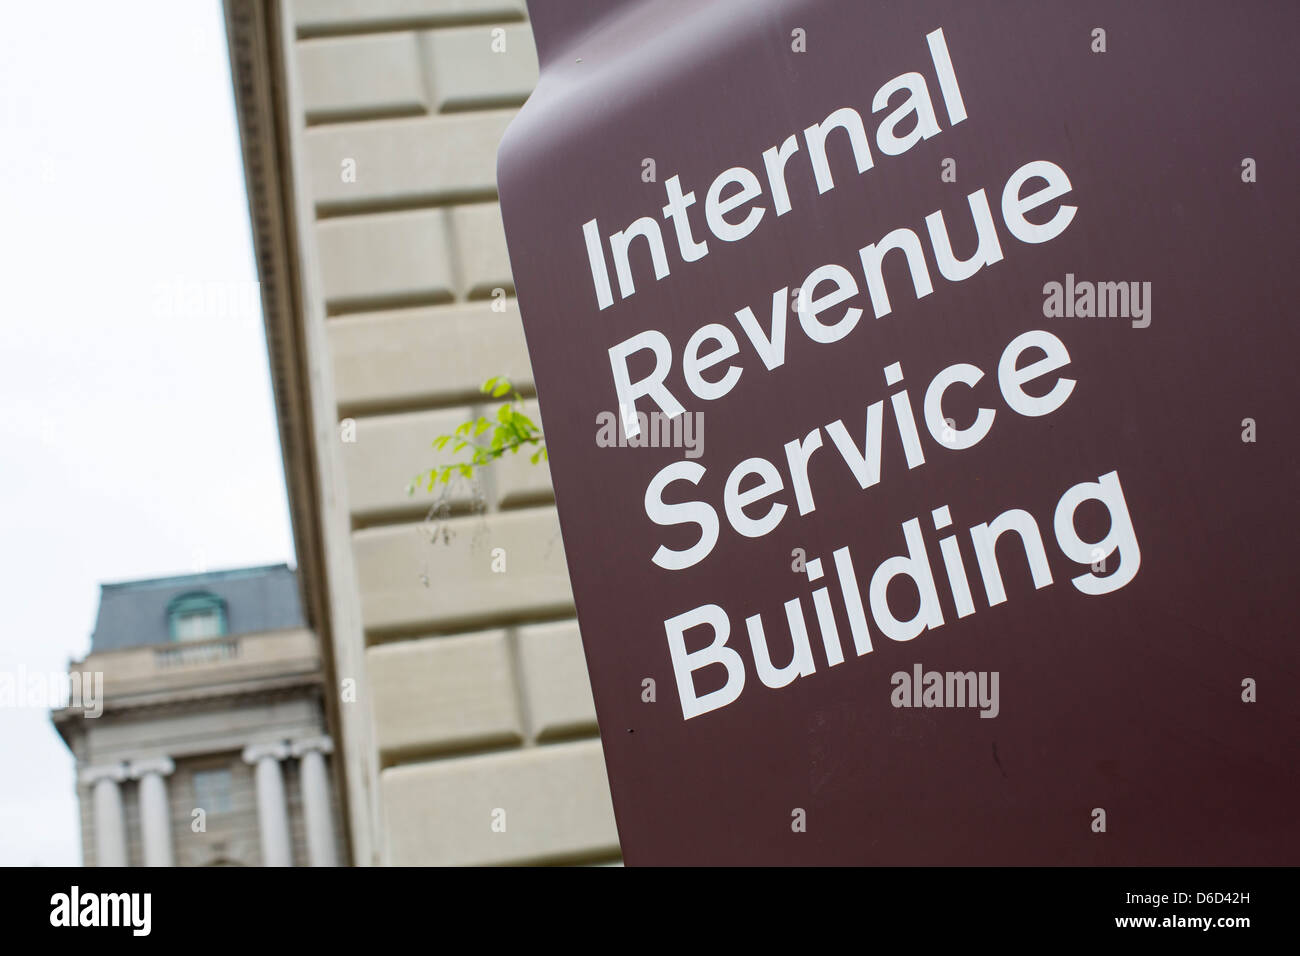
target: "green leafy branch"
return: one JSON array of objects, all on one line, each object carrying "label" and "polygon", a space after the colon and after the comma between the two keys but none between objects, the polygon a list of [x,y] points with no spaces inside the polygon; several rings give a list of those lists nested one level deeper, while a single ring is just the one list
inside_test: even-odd
[{"label": "green leafy branch", "polygon": [[[415,477],[408,487],[408,495],[422,486],[431,493],[437,484],[447,484],[456,476],[472,479],[477,469],[485,468],[506,454],[516,454],[523,448],[534,447],[530,460],[534,465],[549,458],[541,428],[522,412],[522,398],[507,379],[494,376],[481,386],[481,391],[495,399],[514,393],[513,397],[500,405],[493,420],[484,416],[461,423],[452,434],[437,436],[432,443],[435,450],[444,451],[450,443],[454,456],[469,448],[469,459],[435,466]],[[483,437],[491,431],[490,439]]]}]

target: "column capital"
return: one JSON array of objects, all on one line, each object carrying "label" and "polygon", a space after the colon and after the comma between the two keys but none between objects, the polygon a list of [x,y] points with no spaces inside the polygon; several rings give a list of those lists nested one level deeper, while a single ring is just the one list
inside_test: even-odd
[{"label": "column capital", "polygon": [[131,761],[128,768],[129,776],[133,779],[139,780],[147,774],[154,773],[164,776],[170,775],[176,768],[171,758],[163,755]]},{"label": "column capital", "polygon": [[119,783],[124,782],[128,777],[128,768],[124,762],[110,764],[98,765],[82,768],[79,772],[80,782],[92,786],[102,780],[107,779]]},{"label": "column capital", "polygon": [[290,751],[288,744],[282,741],[250,744],[242,751],[242,758],[246,763],[255,764],[264,758],[271,757],[278,761],[283,761],[289,757]]},{"label": "column capital", "polygon": [[315,737],[299,739],[294,741],[290,744],[290,750],[293,756],[299,758],[309,752],[318,752],[324,755],[332,754],[334,748],[332,740],[327,734]]},{"label": "column capital", "polygon": [[254,775],[263,866],[292,866],[292,848],[286,796],[281,762],[289,755],[289,746],[283,741],[252,743],[243,750],[243,759],[254,766]]}]

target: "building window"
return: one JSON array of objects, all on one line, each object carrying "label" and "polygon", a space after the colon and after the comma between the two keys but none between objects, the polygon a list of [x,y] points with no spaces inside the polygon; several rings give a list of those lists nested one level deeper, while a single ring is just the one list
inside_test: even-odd
[{"label": "building window", "polygon": [[171,638],[178,641],[190,641],[223,636],[226,632],[226,616],[224,603],[217,596],[207,593],[194,593],[181,596],[173,600],[168,610]]},{"label": "building window", "polygon": [[228,769],[208,769],[193,772],[193,783],[196,806],[210,815],[217,815],[230,813],[232,809],[231,774]]}]

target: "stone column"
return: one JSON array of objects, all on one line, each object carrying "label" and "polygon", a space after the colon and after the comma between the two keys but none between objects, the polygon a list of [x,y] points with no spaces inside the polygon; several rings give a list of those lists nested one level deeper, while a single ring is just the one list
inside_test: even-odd
[{"label": "stone column", "polygon": [[294,742],[291,753],[300,758],[300,777],[309,861],[311,866],[337,866],[329,780],[325,758],[333,749],[331,738],[325,736]]},{"label": "stone column", "polygon": [[130,776],[139,781],[139,799],[144,866],[168,867],[174,865],[171,828],[171,813],[164,777],[174,772],[174,762],[165,756],[131,762],[129,770]]},{"label": "stone column", "polygon": [[90,767],[81,771],[81,781],[93,787],[93,824],[95,833],[96,865],[102,867],[123,867],[127,865],[126,831],[120,785],[127,777],[125,764]]},{"label": "stone column", "polygon": [[264,866],[292,866],[292,854],[286,797],[280,761],[289,757],[289,748],[284,742],[249,745],[243,752],[244,761],[254,766],[261,848]]}]

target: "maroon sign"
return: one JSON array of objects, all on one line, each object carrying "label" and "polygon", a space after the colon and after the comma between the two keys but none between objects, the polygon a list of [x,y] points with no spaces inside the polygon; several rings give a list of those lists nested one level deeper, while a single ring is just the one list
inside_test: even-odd
[{"label": "maroon sign", "polygon": [[1287,4],[847,2],[825,0],[531,3],[542,79],[500,148],[499,189],[624,855],[628,863],[1246,864],[1298,862],[1296,597],[1296,302],[1300,212],[1294,180],[1297,8]]}]

